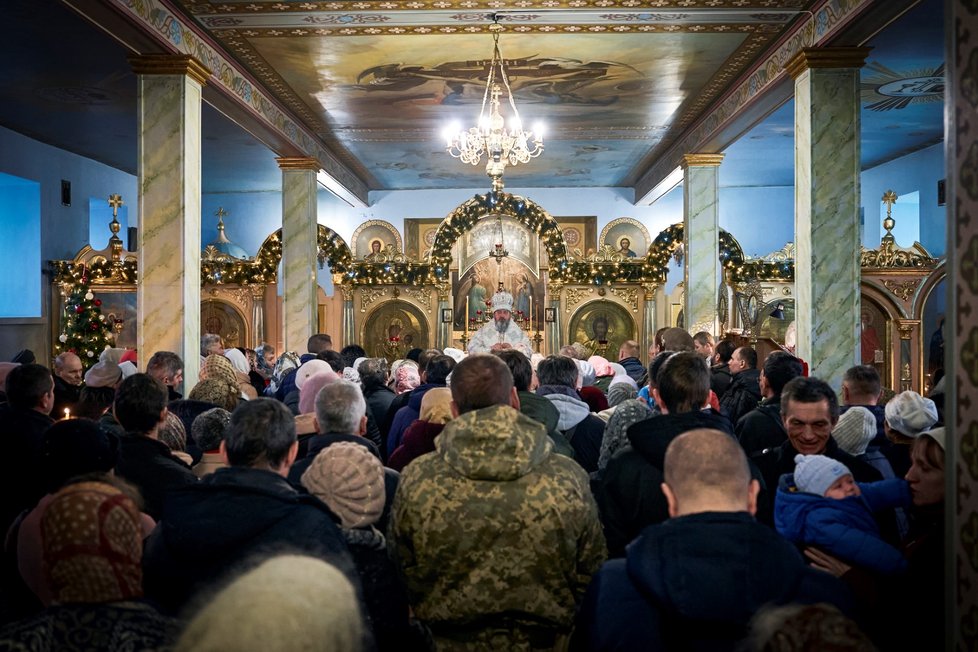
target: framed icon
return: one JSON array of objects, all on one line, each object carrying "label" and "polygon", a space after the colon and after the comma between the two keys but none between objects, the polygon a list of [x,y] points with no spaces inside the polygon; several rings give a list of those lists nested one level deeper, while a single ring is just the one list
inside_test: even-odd
[{"label": "framed icon", "polygon": [[545,308],[545,322],[549,323],[553,323],[557,321],[557,308]]},{"label": "framed icon", "polygon": [[441,323],[452,323],[453,319],[453,308],[443,308],[441,311]]}]

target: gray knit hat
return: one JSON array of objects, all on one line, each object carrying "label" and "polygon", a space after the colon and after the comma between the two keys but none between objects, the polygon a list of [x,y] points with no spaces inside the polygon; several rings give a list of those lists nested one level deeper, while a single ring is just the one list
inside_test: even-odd
[{"label": "gray knit hat", "polygon": [[851,471],[843,464],[835,460],[822,455],[800,455],[795,455],[795,464],[794,479],[795,485],[800,491],[823,496],[836,480],[847,475],[851,475]]},{"label": "gray knit hat", "polygon": [[337,442],[319,452],[301,478],[301,484],[311,493],[321,500],[340,518],[342,527],[348,529],[369,526],[377,522],[382,515],[386,499],[384,469],[380,462],[365,446],[352,442]]},{"label": "gray knit hat", "polygon": [[832,432],[832,436],[840,448],[851,455],[860,455],[864,454],[869,443],[877,435],[877,424],[876,419],[872,412],[865,407],[855,406],[849,408],[840,418]]}]

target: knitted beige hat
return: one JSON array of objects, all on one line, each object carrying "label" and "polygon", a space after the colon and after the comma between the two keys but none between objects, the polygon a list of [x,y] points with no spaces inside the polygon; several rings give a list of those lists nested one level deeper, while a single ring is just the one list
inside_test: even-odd
[{"label": "knitted beige hat", "polygon": [[832,432],[832,436],[840,448],[851,455],[860,455],[864,454],[869,443],[877,435],[877,424],[876,419],[872,412],[864,407],[856,406],[849,408],[840,418]]},{"label": "knitted beige hat", "polygon": [[384,469],[380,462],[365,446],[352,442],[337,442],[320,451],[301,478],[302,485],[311,493],[321,500],[340,518],[342,527],[348,529],[368,526],[377,522],[382,514],[385,503],[385,492]]}]

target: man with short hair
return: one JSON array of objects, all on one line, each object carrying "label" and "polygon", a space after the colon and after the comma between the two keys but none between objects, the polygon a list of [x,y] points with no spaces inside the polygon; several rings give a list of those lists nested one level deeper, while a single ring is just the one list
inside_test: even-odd
[{"label": "man with short hair", "polygon": [[491,298],[492,319],[472,335],[467,347],[468,353],[488,353],[512,348],[518,350],[529,358],[532,354],[532,347],[528,336],[512,319],[513,297],[509,292],[499,291]]},{"label": "man with short hair", "polygon": [[309,337],[307,341],[307,352],[311,357],[315,357],[319,352],[332,350],[332,341],[330,335],[322,333],[316,333]]},{"label": "man with short hair", "polygon": [[731,649],[746,636],[750,619],[765,604],[810,603],[827,602],[848,611],[851,602],[842,583],[831,575],[808,567],[795,547],[772,530],[754,521],[759,488],[742,450],[730,436],[717,430],[695,429],[674,438],[664,452],[662,489],[668,508],[669,521],[649,527],[628,547],[627,558],[608,561],[591,582],[574,635],[578,649],[605,650]]},{"label": "man with short hair", "polygon": [[735,426],[735,434],[749,457],[768,448],[779,446],[788,438],[781,415],[781,394],[785,385],[791,380],[802,375],[803,371],[801,361],[785,351],[774,351],[766,358],[760,374],[759,385],[763,399],[754,409],[742,417]]},{"label": "man with short hair", "polygon": [[627,429],[628,445],[616,453],[608,463],[596,491],[611,557],[621,556],[626,546],[648,525],[664,521],[668,517],[667,506],[661,491],[664,455],[669,442],[685,432],[700,428],[708,428],[732,434],[732,426],[726,417],[709,407],[709,372],[706,361],[698,354],[688,351],[667,357],[656,374],[656,385],[651,392],[662,413],[634,424]]},{"label": "man with short hair", "polygon": [[294,417],[284,405],[270,398],[258,398],[241,404],[233,413],[220,446],[221,454],[229,465],[203,478],[200,483],[173,491],[166,503],[161,521],[147,541],[143,560],[145,593],[170,613],[181,611],[199,589],[206,589],[221,581],[231,572],[241,572],[243,568],[283,549],[320,558],[336,566],[358,587],[359,582],[335,516],[318,500],[297,490],[285,479],[298,451]]},{"label": "man with short hair", "polygon": [[381,435],[381,426],[395,395],[394,391],[387,385],[389,379],[387,359],[382,358],[369,358],[360,363],[357,370],[360,376],[360,381],[367,407],[367,438],[378,446],[383,459],[386,459],[386,438]]},{"label": "man with short hair", "polygon": [[159,381],[167,388],[169,402],[181,399],[182,395],[176,389],[182,384],[184,363],[178,354],[168,351],[156,351],[147,362],[146,373]]},{"label": "man with short hair", "polygon": [[677,352],[694,351],[695,347],[693,338],[684,329],[676,327],[672,327],[665,329],[662,333],[662,351],[673,351]]},{"label": "man with short hair", "polygon": [[711,390],[717,395],[718,399],[722,398],[732,382],[733,378],[729,368],[729,364],[736,348],[732,341],[724,339],[717,343],[714,349],[715,353],[712,361],[711,374]]},{"label": "man with short hair", "polygon": [[627,374],[630,377],[640,386],[644,384],[647,377],[647,371],[645,366],[638,357],[640,349],[638,342],[631,340],[627,340],[621,344],[619,351],[619,363],[624,367]]},{"label": "man with short hair", "polygon": [[877,421],[877,436],[870,442],[870,446],[885,446],[888,441],[884,433],[885,408],[877,404],[882,392],[882,384],[880,376],[876,368],[870,365],[858,365],[850,368],[845,372],[842,382],[842,406],[840,410],[840,414],[845,412],[849,407],[856,406],[866,407],[873,414]]},{"label": "man with short hair", "polygon": [[596,471],[605,424],[603,420],[591,412],[587,403],[582,400],[577,390],[579,374],[579,369],[575,360],[564,356],[551,356],[545,358],[537,365],[537,374],[540,385],[537,389],[537,394],[546,398],[557,409],[559,416],[557,429],[570,443],[574,450],[574,458],[588,473]]},{"label": "man with short hair", "polygon": [[759,384],[760,372],[757,368],[757,355],[754,349],[745,345],[736,349],[729,364],[729,369],[733,379],[720,402],[721,412],[725,413],[733,424],[737,423],[740,418],[755,408],[762,398]]},{"label": "man with short hair", "polygon": [[115,468],[116,474],[138,487],[145,502],[144,511],[158,521],[163,513],[164,497],[174,489],[197,482],[197,478],[188,465],[171,454],[169,447],[158,440],[158,431],[167,414],[167,393],[165,387],[156,379],[144,373],[137,373],[123,380],[116,391],[113,407],[113,414],[126,433],[120,438],[119,459]]},{"label": "man with short hair", "polygon": [[[881,474],[869,464],[841,450],[830,435],[838,420],[839,410],[835,392],[823,381],[817,378],[800,376],[793,379],[784,386],[781,397],[781,415],[787,434],[787,441],[777,447],[769,449],[753,458],[763,477],[766,487],[772,492],[776,489],[781,475],[795,472],[795,455],[823,455],[841,463],[849,469],[857,482],[874,482],[882,479]],[[771,515],[764,511],[762,520],[768,519]]]},{"label": "man with short hair", "polygon": [[517,392],[507,365],[494,355],[472,355],[458,363],[452,377],[452,412],[455,416],[436,439],[436,451],[416,459],[404,469],[393,507],[391,553],[405,578],[414,614],[430,628],[438,650],[501,649],[512,650],[553,649],[570,630],[576,606],[592,576],[605,558],[605,546],[587,476],[575,462],[553,452],[543,425],[519,413]]},{"label": "man with short hair", "polygon": [[703,357],[708,361],[713,361],[715,341],[712,335],[708,332],[704,331],[700,331],[693,335],[694,351]]},{"label": "man with short hair", "polygon": [[81,360],[74,352],[64,352],[55,357],[53,371],[55,400],[51,412],[56,415],[63,415],[64,409],[74,409],[75,405],[79,400],[83,383],[83,366]]},{"label": "man with short hair", "polygon": [[530,361],[521,353],[511,349],[493,353],[506,363],[512,375],[520,403],[520,412],[545,426],[556,452],[573,458],[575,453],[573,448],[567,440],[557,429],[560,415],[552,402],[530,390],[533,375],[533,371]]},{"label": "man with short hair", "polygon": [[32,363],[15,366],[6,377],[7,403],[0,405],[0,439],[3,443],[4,458],[7,462],[3,473],[0,473],[0,531],[6,533],[8,527],[21,511],[31,506],[42,495],[41,484],[41,451],[44,432],[55,422],[49,417],[55,399],[52,373],[44,366]]},{"label": "man with short hair", "polygon": [[421,385],[412,391],[406,405],[398,410],[392,423],[386,442],[388,453],[392,453],[400,444],[404,433],[411,424],[419,418],[421,402],[425,394],[432,388],[446,386],[448,377],[453,371],[456,364],[453,358],[442,353],[430,359],[421,373]]}]

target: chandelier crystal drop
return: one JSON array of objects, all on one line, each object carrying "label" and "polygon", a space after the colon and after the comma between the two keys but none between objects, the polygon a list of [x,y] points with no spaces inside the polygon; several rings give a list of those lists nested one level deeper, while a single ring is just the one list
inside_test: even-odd
[{"label": "chandelier crystal drop", "polygon": [[[498,22],[498,16],[493,16],[494,22],[489,28],[493,35],[494,49],[477,126],[465,130],[448,128],[445,133],[448,153],[467,164],[478,165],[485,153],[487,157],[486,173],[493,181],[493,186],[502,189],[501,178],[506,166],[525,163],[541,154],[544,148],[541,128],[524,132],[511,89],[504,63],[499,47],[499,34],[503,28]],[[500,111],[501,97],[505,93],[512,115],[508,128]]]}]

